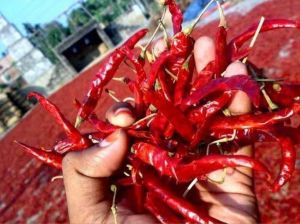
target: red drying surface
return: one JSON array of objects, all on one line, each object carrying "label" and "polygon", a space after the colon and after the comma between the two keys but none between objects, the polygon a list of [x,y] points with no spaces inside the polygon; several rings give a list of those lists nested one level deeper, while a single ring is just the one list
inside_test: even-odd
[{"label": "red drying surface", "polygon": [[[67,222],[67,213],[65,196],[61,179],[50,183],[52,177],[61,173],[42,164],[21,151],[16,145],[12,143],[14,139],[36,146],[51,147],[62,132],[49,116],[38,106],[16,127],[0,142],[0,175],[1,179],[0,190],[0,222],[9,221],[13,222],[28,221],[40,223]],[[283,76],[291,80],[300,81],[297,75],[300,71],[300,30],[286,30],[270,32],[260,36],[249,59],[259,66],[267,68],[267,74],[273,77]],[[256,191],[258,196],[262,222],[285,223],[300,223],[300,201],[299,196],[300,170],[299,165],[300,153],[298,153],[298,165],[291,183],[285,186],[282,192],[275,194],[269,193],[262,179],[256,177]],[[283,18],[300,20],[300,0],[272,0],[260,5],[244,16],[237,14],[229,16],[230,36],[234,36],[255,22],[259,21],[261,16],[268,18]],[[102,61],[79,76],[50,97],[70,120],[74,122],[76,111],[72,103],[74,98],[81,100]],[[280,157],[280,153],[276,145],[264,143],[257,146],[256,156],[275,171],[277,171]],[[104,95],[96,111],[102,117],[106,110],[113,102],[109,97]],[[213,22],[195,32],[195,37],[204,34],[214,35],[217,22]],[[127,96],[128,92],[126,88],[122,88],[112,80],[108,88],[116,89],[117,96],[121,98]],[[131,72],[123,65],[118,72],[119,76],[127,75]],[[82,126],[83,131],[89,130],[89,126]]]}]

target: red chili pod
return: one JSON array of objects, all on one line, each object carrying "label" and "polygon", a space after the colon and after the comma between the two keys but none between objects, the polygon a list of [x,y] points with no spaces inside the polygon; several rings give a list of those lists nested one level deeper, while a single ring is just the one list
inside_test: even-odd
[{"label": "red chili pod", "polygon": [[145,36],[148,31],[147,29],[142,29],[136,33],[125,42],[122,46],[117,49],[110,55],[106,61],[100,68],[96,75],[96,78],[92,82],[92,84],[86,96],[78,113],[76,121],[76,127],[91,114],[96,106],[99,99],[102,93],[103,88],[113,77],[119,66],[123,61],[125,57],[124,49],[133,49],[135,45],[141,38]]},{"label": "red chili pod", "polygon": [[175,0],[165,0],[165,5],[168,6],[170,12],[172,16],[173,30],[174,35],[179,32],[181,32],[182,28],[183,16],[181,11],[178,5],[177,5]]},{"label": "red chili pod", "polygon": [[185,99],[183,101],[181,105],[181,109],[184,110],[194,105],[196,105],[203,99],[211,94],[221,93],[225,91],[234,90],[239,90],[243,91],[248,95],[252,102],[255,107],[259,107],[260,97],[260,90],[258,84],[248,76],[246,75],[236,75],[236,76],[221,78],[216,79],[212,80],[200,89],[198,89]]},{"label": "red chili pod", "polygon": [[296,160],[296,152],[292,139],[289,137],[284,135],[285,132],[278,132],[279,130],[273,129],[271,133],[271,130],[261,130],[261,132],[263,132],[267,135],[268,135],[280,144],[282,159],[280,166],[280,171],[277,177],[272,186],[273,193],[279,191],[281,187],[291,179],[292,175],[295,170]]},{"label": "red chili pod", "polygon": [[223,169],[227,167],[245,167],[253,169],[257,171],[265,173],[267,175],[267,179],[270,180],[271,176],[269,171],[263,164],[252,158],[248,156],[236,155],[209,155],[195,160],[186,164],[179,164],[175,169],[175,173],[177,180],[183,182],[187,182],[191,181],[196,178],[201,176],[206,175],[216,170]]},{"label": "red chili pod", "polygon": [[286,107],[291,106],[300,95],[300,84],[298,83],[291,83],[283,82],[285,83],[279,82],[265,82],[265,87],[264,87],[267,93],[275,104],[281,107]]},{"label": "red chili pod", "polygon": [[53,116],[58,124],[62,127],[64,131],[67,136],[68,140],[62,141],[57,144],[54,148],[57,152],[62,153],[69,151],[79,150],[84,149],[92,145],[92,143],[89,139],[82,135],[61,113],[59,109],[52,103],[49,101],[44,97],[38,93],[34,92],[32,92],[27,96],[30,97],[35,97],[43,107],[44,108]]},{"label": "red chili pod", "polygon": [[285,121],[293,115],[300,113],[300,104],[299,102],[295,102],[291,107],[286,108],[273,112],[266,113],[262,114],[252,115],[254,114],[248,114],[229,117],[215,117],[211,124],[209,128],[213,131],[219,129],[227,129],[234,130],[232,129],[240,130],[238,129],[257,128],[262,128],[267,126],[273,124]]},{"label": "red chili pod", "polygon": [[197,108],[191,110],[188,114],[188,118],[191,122],[196,123],[202,123],[202,122],[218,112],[219,111],[225,106],[229,103],[235,91],[225,91],[221,96],[216,99],[209,101],[205,104]]},{"label": "red chili pod", "polygon": [[16,141],[15,141],[17,144],[21,146],[23,150],[32,155],[37,159],[44,163],[53,167],[57,169],[61,169],[62,167],[62,162],[63,156],[55,152],[48,152],[41,149],[26,145],[26,144]]},{"label": "red chili pod", "polygon": [[286,137],[278,137],[278,141],[281,147],[282,155],[282,160],[281,165],[280,172],[273,185],[273,191],[275,192],[279,190],[282,186],[290,180],[295,169],[296,157],[296,151],[292,142],[290,138]]},{"label": "red chili pod", "polygon": [[117,130],[119,127],[113,125],[105,121],[103,121],[97,118],[98,117],[94,114],[92,114],[88,117],[88,121],[92,124],[94,128],[101,132],[106,134],[110,134]]},{"label": "red chili pod", "polygon": [[170,50],[172,57],[168,58],[167,68],[170,72],[176,76],[178,76],[177,75],[181,69],[183,64],[192,53],[194,46],[194,39],[188,35],[183,32],[178,32],[171,40],[170,46]]},{"label": "red chili pod", "polygon": [[183,220],[178,217],[171,209],[166,206],[166,204],[161,202],[160,198],[156,197],[154,193],[148,192],[146,196],[145,206],[148,211],[161,223],[163,224],[178,223],[184,223]]},{"label": "red chili pod", "polygon": [[162,92],[164,96],[167,101],[172,101],[172,96],[171,98],[172,91],[171,93],[172,86],[171,86],[172,84],[166,79],[166,75],[164,71],[159,71],[158,74],[158,79],[161,89]]},{"label": "red chili pod", "polygon": [[192,138],[194,133],[194,129],[193,125],[185,116],[181,111],[170,102],[165,99],[159,93],[151,91],[147,91],[144,95],[146,101],[154,105],[168,120],[174,127],[177,132],[184,138],[189,142]]},{"label": "red chili pod", "polygon": [[144,85],[144,88],[147,89],[152,89],[157,78],[158,74],[162,69],[162,68],[171,56],[170,52],[168,51],[164,51],[164,52],[160,54],[160,55],[154,63],[152,64],[148,80],[146,82]]},{"label": "red chili pod", "polygon": [[184,217],[187,220],[193,223],[222,223],[221,221],[217,220],[214,218],[210,217],[204,209],[199,207],[196,207],[183,198],[178,196],[170,189],[166,186],[162,184],[160,180],[154,175],[148,171],[144,171],[143,173],[144,181],[146,188],[157,197],[165,203],[173,210]]},{"label": "red chili pod", "polygon": [[[272,30],[284,28],[300,28],[300,23],[297,21],[290,20],[284,19],[268,19],[266,20],[265,20],[260,31],[260,33]],[[228,49],[230,49],[231,53],[231,55],[237,54],[237,51],[238,53],[240,47],[247,41],[253,37],[258,27],[258,23],[254,24],[256,25],[253,25],[247,30],[233,39],[228,45]]]},{"label": "red chili pod", "polygon": [[227,45],[227,32],[225,27],[221,26],[220,26],[216,35],[215,45],[216,47],[216,51],[215,49],[216,54],[215,63],[215,67],[214,71],[217,78],[221,77],[221,75],[226,69],[229,64],[228,54]]},{"label": "red chili pod", "polygon": [[173,176],[173,173],[174,169],[177,165],[181,159],[176,158],[172,158],[168,155],[168,151],[163,149],[159,147],[148,143],[140,142],[135,144],[131,147],[134,149],[136,157],[145,163],[154,167],[160,174],[169,176]]},{"label": "red chili pod", "polygon": [[187,96],[190,83],[191,82],[195,66],[195,62],[193,57],[191,54],[183,64],[177,76],[177,81],[175,85],[174,96],[174,104],[177,105],[181,104],[183,98]]},{"label": "red chili pod", "polygon": [[193,82],[192,85],[190,92],[190,94],[196,90],[202,88],[204,86],[213,79],[215,65],[215,61],[211,61],[197,76]]}]

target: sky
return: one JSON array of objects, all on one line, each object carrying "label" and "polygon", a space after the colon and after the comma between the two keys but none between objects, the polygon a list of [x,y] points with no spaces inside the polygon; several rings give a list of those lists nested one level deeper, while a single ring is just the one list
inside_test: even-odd
[{"label": "sky", "polygon": [[[27,22],[35,24],[38,23],[43,24],[51,21],[52,20],[69,7],[78,0],[0,0],[0,13],[4,15],[10,22],[14,23],[21,32],[25,35],[25,32],[22,24]],[[3,46],[0,39],[0,52],[4,51],[3,50]]]}]

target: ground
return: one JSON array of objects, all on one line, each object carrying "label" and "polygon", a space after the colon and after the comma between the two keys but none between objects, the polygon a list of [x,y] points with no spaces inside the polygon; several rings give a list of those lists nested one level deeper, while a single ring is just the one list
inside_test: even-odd
[{"label": "ground", "polygon": [[[31,145],[49,147],[53,145],[55,140],[60,135],[61,131],[49,116],[38,106],[30,113],[11,131],[0,142],[0,175],[1,179],[0,190],[0,222],[17,222],[40,223],[67,222],[67,213],[65,196],[62,181],[58,180],[51,182],[52,177],[60,174],[60,172],[46,166],[37,161],[20,150],[12,141],[16,139]],[[300,30],[283,30],[260,35],[254,50],[251,54],[250,60],[259,66],[265,68],[268,75],[274,77],[283,76],[294,81],[300,81],[297,76],[300,72]],[[300,154],[298,149],[298,157],[296,171],[292,180],[280,193],[273,194],[268,191],[263,179],[258,176],[255,180],[262,222],[267,223],[300,223],[300,201],[299,197],[300,169]],[[251,24],[258,21],[262,15],[268,18],[283,18],[300,20],[300,0],[274,0],[272,1],[263,1],[249,11],[242,9],[236,13],[231,13],[227,18],[229,22],[229,33],[231,38],[245,29]],[[103,62],[102,61],[81,74],[50,97],[70,120],[74,122],[76,111],[72,101],[76,98],[81,100],[87,90],[94,75]],[[256,157],[269,167],[277,167],[273,170],[275,175],[279,165],[280,153],[276,145],[264,143],[256,146]],[[216,21],[197,29],[194,35],[196,37],[202,34],[214,35],[217,23]],[[104,96],[96,112],[101,116],[109,105],[113,103],[111,99]],[[109,88],[118,89],[117,96],[122,97],[128,94],[126,88],[121,88],[113,81]],[[123,65],[118,73],[120,76],[128,74],[128,69]],[[90,127],[84,126],[82,130],[87,131]]]}]

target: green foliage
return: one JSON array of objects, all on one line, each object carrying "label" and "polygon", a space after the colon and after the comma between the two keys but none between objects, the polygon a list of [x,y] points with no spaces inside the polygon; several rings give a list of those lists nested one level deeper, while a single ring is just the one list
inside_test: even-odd
[{"label": "green foliage", "polygon": [[32,44],[42,51],[42,53],[54,63],[56,63],[58,60],[53,52],[51,48],[55,48],[64,38],[72,33],[76,32],[76,30],[91,21],[91,19],[96,19],[96,21],[102,23],[103,25],[107,25],[113,21],[123,13],[130,7],[131,0],[87,0],[82,2],[83,7],[84,7],[90,12],[88,13],[81,7],[76,8],[71,11],[68,16],[68,24],[66,28],[60,23],[55,21],[44,25],[43,27],[39,24],[34,25],[29,23],[25,23],[23,24],[26,31]]},{"label": "green foliage", "polygon": [[89,15],[81,8],[77,8],[79,9],[74,9],[70,14],[68,18],[68,24],[69,28],[72,33],[76,31],[79,28],[83,26],[88,23],[91,19]]},{"label": "green foliage", "polygon": [[83,1],[83,6],[88,9],[98,22],[100,22],[105,25],[107,25],[119,16],[127,9],[130,4],[131,0],[88,0],[84,2]]},{"label": "green foliage", "polygon": [[64,27],[60,24],[56,22],[55,22],[47,24],[43,29],[39,24],[34,25],[27,23],[23,24],[26,31],[29,37],[30,42],[44,54],[52,63],[56,63],[58,60],[53,51],[51,48],[53,48],[59,44],[62,40],[64,36]]},{"label": "green foliage", "polygon": [[59,23],[57,22],[53,22],[48,24],[47,24],[43,30],[44,30],[47,41],[50,46],[54,48],[55,47],[63,40],[66,35],[65,34],[65,30],[63,26]]}]

